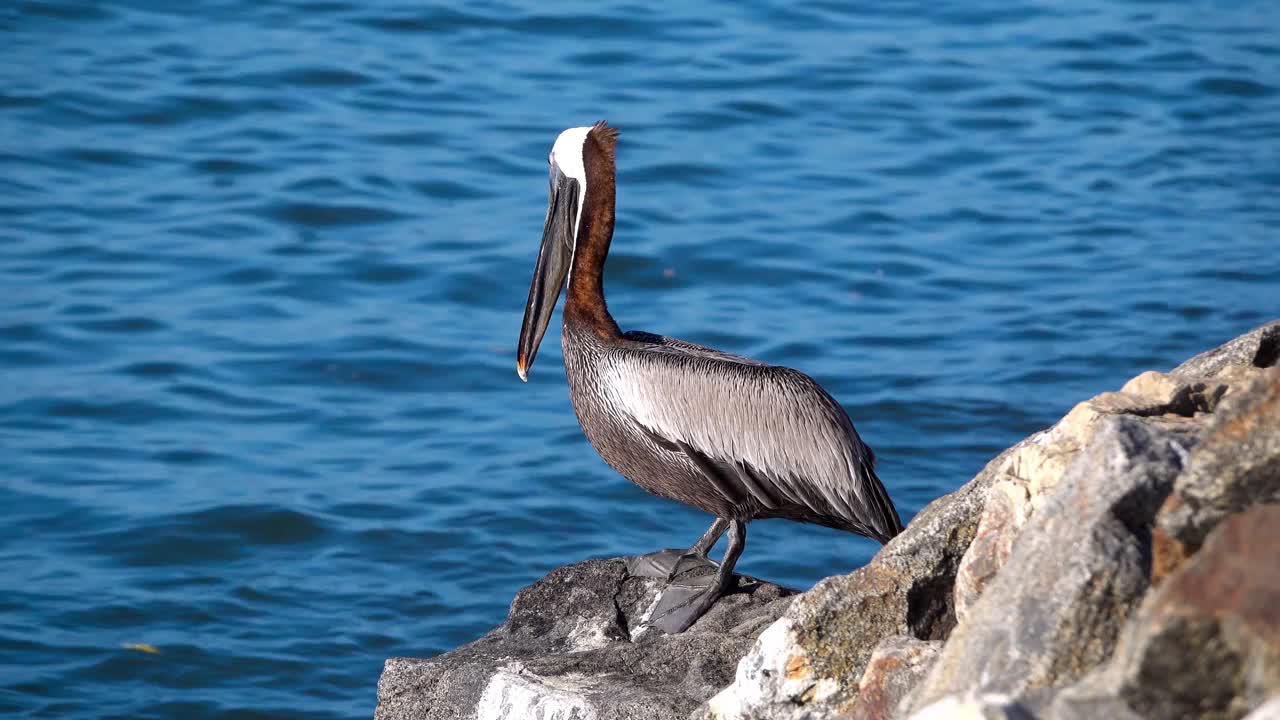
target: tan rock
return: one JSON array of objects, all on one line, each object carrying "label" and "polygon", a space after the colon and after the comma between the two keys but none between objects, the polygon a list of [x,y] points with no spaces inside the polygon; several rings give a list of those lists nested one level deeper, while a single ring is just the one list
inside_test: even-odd
[{"label": "tan rock", "polygon": [[873,652],[859,684],[858,695],[845,716],[848,720],[888,720],[898,716],[898,710],[930,668],[942,646],[942,641],[921,641],[909,636],[893,636],[882,641]]},{"label": "tan rock", "polygon": [[1133,378],[1121,388],[1121,392],[1159,403],[1168,403],[1178,391],[1181,385],[1177,380],[1166,374],[1154,371],[1146,371]]},{"label": "tan rock", "polygon": [[966,552],[957,573],[955,593],[955,607],[958,621],[963,621],[969,609],[980,595],[982,590],[1008,558],[1013,541],[1032,512],[1031,497],[1026,484],[1014,479],[1003,479],[992,485],[972,543]]}]

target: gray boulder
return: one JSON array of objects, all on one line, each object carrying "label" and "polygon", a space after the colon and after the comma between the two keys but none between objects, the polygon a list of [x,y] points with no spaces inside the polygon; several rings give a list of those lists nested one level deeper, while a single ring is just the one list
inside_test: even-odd
[{"label": "gray boulder", "polygon": [[1080,452],[1092,444],[1094,435],[1107,417],[1129,417],[1184,437],[1190,445],[1219,400],[1236,384],[1246,382],[1239,377],[1225,377],[1208,381],[1149,371],[1136,376],[1116,392],[1105,392],[1078,404],[1055,425],[1026,439],[1005,456],[997,469],[973,540],[961,561],[956,577],[955,604],[957,618],[961,623],[1008,558],[1026,522],[1045,505]]},{"label": "gray boulder", "polygon": [[916,706],[977,688],[1016,696],[1028,690],[1067,684],[1109,658],[1122,626],[1148,587],[1151,561],[1149,529],[1156,512],[1182,468],[1186,438],[1134,418],[1121,416],[1104,420],[1089,446],[1074,460],[1046,505],[1027,522],[1007,562],[951,637],[917,695]]},{"label": "gray boulder", "polygon": [[587,720],[684,718],[732,679],[735,666],[764,628],[784,611],[795,591],[740,576],[738,591],[723,598],[687,632],[672,636],[648,634],[633,643],[632,634],[653,604],[661,587],[655,580],[630,576],[623,559],[591,560],[556,570],[516,595],[505,623],[474,642],[433,659],[389,658],[378,686],[378,720],[495,719]]},{"label": "gray boulder", "polygon": [[1222,521],[1196,555],[1149,596],[1126,629],[1110,663],[1083,682],[1059,695],[1047,714],[1058,720],[1093,720],[1102,705],[1133,715],[1154,720],[1192,718],[1235,720],[1258,708],[1270,697],[1280,695],[1280,562],[1280,505],[1260,505]]}]

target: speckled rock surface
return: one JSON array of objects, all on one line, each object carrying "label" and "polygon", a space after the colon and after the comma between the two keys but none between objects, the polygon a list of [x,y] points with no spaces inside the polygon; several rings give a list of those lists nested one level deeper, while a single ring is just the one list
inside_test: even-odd
[{"label": "speckled rock surface", "polygon": [[1233,368],[1246,367],[1265,368],[1280,365],[1280,321],[1272,321],[1206,352],[1198,354],[1172,370],[1171,374],[1188,378],[1207,377],[1212,378]]},{"label": "speckled rock surface", "polygon": [[387,660],[379,685],[376,718],[383,720],[481,719],[610,720],[684,718],[731,680],[736,664],[763,629],[784,611],[794,592],[775,585],[740,578],[739,591],[722,599],[688,631],[676,636],[651,635],[632,643],[631,631],[655,599],[659,587],[654,580],[628,576],[623,559],[591,560],[557,570],[517,594],[505,623],[471,644],[430,659],[394,658]]}]

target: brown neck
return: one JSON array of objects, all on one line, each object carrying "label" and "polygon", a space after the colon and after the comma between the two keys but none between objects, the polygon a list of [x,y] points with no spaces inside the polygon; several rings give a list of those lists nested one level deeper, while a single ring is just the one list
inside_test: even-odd
[{"label": "brown neck", "polygon": [[615,175],[614,146],[616,131],[600,122],[588,133],[583,146],[583,162],[587,186],[583,204],[572,265],[565,312],[566,320],[587,325],[601,337],[617,337],[621,332],[606,308],[603,286],[603,272],[613,234],[615,218]]}]

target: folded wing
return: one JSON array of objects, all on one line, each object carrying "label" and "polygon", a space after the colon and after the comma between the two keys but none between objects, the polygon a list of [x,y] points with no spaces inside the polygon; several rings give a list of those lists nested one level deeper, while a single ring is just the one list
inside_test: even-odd
[{"label": "folded wing", "polygon": [[875,455],[862,441],[842,408],[812,378],[792,369],[768,365],[701,346],[646,333],[629,332],[626,351],[602,378],[612,402],[636,425],[637,432],[665,450],[685,455],[728,501],[746,507],[754,505],[760,516],[795,517],[807,510],[811,521],[838,526],[885,542],[902,529],[900,521],[886,490],[874,472]]}]

